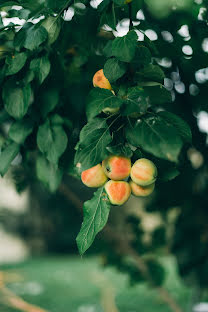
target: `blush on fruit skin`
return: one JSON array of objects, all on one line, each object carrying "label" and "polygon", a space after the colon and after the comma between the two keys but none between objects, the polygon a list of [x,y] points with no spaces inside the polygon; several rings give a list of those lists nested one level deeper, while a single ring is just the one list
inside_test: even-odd
[{"label": "blush on fruit skin", "polygon": [[141,186],[132,181],[129,182],[131,188],[132,194],[137,197],[144,197],[149,196],[153,192],[155,187],[155,183],[151,184],[147,186]]},{"label": "blush on fruit skin", "polygon": [[153,162],[147,159],[143,158],[142,158],[138,160],[137,160],[132,167],[131,172],[131,179],[137,184],[142,186],[146,186],[151,184],[155,182],[157,177],[157,169]]},{"label": "blush on fruit skin", "polygon": [[123,181],[117,181],[109,180],[105,185],[105,189],[108,195],[110,202],[114,205],[121,205],[125,203],[129,198],[131,194],[131,190],[130,186],[127,182]]},{"label": "blush on fruit skin", "polygon": [[81,177],[82,182],[87,186],[90,187],[98,187],[102,186],[106,183],[107,179],[107,177],[104,172],[101,165],[99,164],[95,166],[82,172]]},{"label": "blush on fruit skin", "polygon": [[103,72],[103,69],[99,69],[101,70],[97,71],[93,77],[93,86],[96,87],[112,90],[112,89],[111,85],[109,81],[105,76]]},{"label": "blush on fruit skin", "polygon": [[109,157],[104,160],[103,159],[102,166],[104,171],[107,176],[111,179],[117,181],[125,179],[130,175],[131,169],[131,160],[128,158],[120,156],[109,156]]}]

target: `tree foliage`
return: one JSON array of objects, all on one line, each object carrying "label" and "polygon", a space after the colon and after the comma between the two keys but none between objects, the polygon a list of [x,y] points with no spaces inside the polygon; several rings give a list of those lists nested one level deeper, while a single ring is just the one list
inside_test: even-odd
[{"label": "tree foliage", "polygon": [[[78,175],[83,171],[97,164],[110,154],[123,155],[134,159],[147,156],[155,162],[159,170],[159,184],[154,197],[147,204],[147,212],[158,211],[165,226],[152,233],[152,243],[146,245],[142,240],[142,229],[139,224],[139,220],[134,218],[129,220],[135,235],[134,248],[142,254],[147,255],[165,246],[168,229],[169,215],[178,207],[175,219],[175,229],[170,250],[175,253],[179,261],[180,272],[184,276],[193,275],[201,286],[207,287],[207,234],[207,157],[206,135],[201,132],[196,121],[199,111],[207,111],[207,71],[208,57],[206,44],[208,35],[206,0],[199,4],[184,0],[172,10],[175,1],[132,0],[130,4],[119,0],[104,0],[96,7],[88,0],[6,1],[0,1],[1,11],[6,13],[8,25],[3,17],[0,24],[1,99],[0,116],[2,138],[0,158],[0,172],[3,177],[19,152],[22,157],[22,166],[26,176],[33,167],[37,177],[52,193],[58,189],[64,175]],[[84,219],[77,241],[80,252],[84,253],[91,245],[96,235],[105,225],[109,216],[110,205],[105,193],[101,187],[95,194],[93,198],[84,204]],[[102,67],[116,94],[108,90],[93,88],[92,83],[93,74]],[[163,268],[147,256],[145,260],[155,279],[154,283],[159,286],[163,280]],[[141,276],[136,274],[133,264],[126,264],[123,258],[115,261],[108,252],[108,263],[120,263],[120,268],[129,273],[133,280],[140,280]],[[194,166],[193,157],[198,153],[203,159],[203,164]],[[102,112],[107,108],[119,108],[118,112],[111,115]],[[19,18],[21,25],[15,24],[13,17]],[[180,32],[185,22],[186,33]],[[122,25],[124,33],[120,34],[119,29]],[[10,126],[5,131],[5,124]]]}]

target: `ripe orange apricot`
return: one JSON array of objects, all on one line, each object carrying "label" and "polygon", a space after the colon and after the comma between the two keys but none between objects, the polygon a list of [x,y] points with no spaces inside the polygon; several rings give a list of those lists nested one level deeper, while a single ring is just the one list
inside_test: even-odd
[{"label": "ripe orange apricot", "polygon": [[145,197],[149,195],[153,192],[155,187],[155,183],[151,184],[147,186],[141,186],[132,181],[130,181],[130,184],[129,182],[131,188],[132,194],[138,197]]},{"label": "ripe orange apricot", "polygon": [[82,182],[87,186],[90,187],[99,187],[103,185],[104,185],[107,180],[107,178],[103,170],[101,165],[99,164],[95,166],[82,172],[81,177]]},{"label": "ripe orange apricot", "polygon": [[121,205],[125,203],[129,198],[131,193],[131,189],[129,184],[127,182],[123,181],[117,181],[109,180],[105,185],[105,189],[108,195],[110,202],[114,205]]},{"label": "ripe orange apricot", "polygon": [[112,89],[111,85],[109,81],[105,76],[103,72],[103,69],[100,69],[100,70],[96,72],[93,78],[93,86],[96,87],[112,90]]},{"label": "ripe orange apricot", "polygon": [[154,183],[157,177],[157,169],[153,162],[147,159],[143,158],[142,158],[138,160],[137,160],[132,167],[131,172],[131,179],[137,184],[141,186],[146,186],[151,184]]},{"label": "ripe orange apricot", "polygon": [[108,177],[113,180],[122,180],[126,178],[130,175],[131,167],[131,160],[128,158],[121,156],[117,156],[113,155],[111,156],[110,156],[104,160],[103,159],[102,166],[104,171],[107,176]]}]

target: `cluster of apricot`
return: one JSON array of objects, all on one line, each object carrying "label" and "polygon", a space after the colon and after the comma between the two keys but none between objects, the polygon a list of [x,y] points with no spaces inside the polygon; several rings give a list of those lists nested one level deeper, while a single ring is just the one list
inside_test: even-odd
[{"label": "cluster of apricot", "polygon": [[155,186],[155,182],[157,177],[157,169],[153,162],[147,159],[143,158],[139,159],[131,166],[131,159],[121,156],[112,155],[102,161],[102,165],[99,164],[87,170],[83,171],[81,177],[82,181],[86,186],[91,187],[100,187],[104,185],[106,191],[108,195],[110,202],[114,205],[121,205],[125,203],[130,197],[131,193],[138,197],[144,197],[150,195],[153,191]]}]

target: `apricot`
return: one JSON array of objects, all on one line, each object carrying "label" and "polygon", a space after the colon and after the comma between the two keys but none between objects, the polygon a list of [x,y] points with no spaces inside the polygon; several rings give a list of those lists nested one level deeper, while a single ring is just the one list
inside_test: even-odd
[{"label": "apricot", "polygon": [[100,69],[100,70],[96,72],[93,78],[93,86],[96,87],[112,90],[112,89],[111,85],[109,81],[105,76],[103,72],[103,69]]},{"label": "apricot", "polygon": [[107,177],[108,177],[113,180],[122,180],[126,178],[130,175],[131,169],[131,160],[128,158],[121,156],[117,156],[113,155],[111,156],[110,156],[104,160],[103,159],[102,166],[104,171]]},{"label": "apricot", "polygon": [[107,180],[107,176],[105,174],[101,165],[102,164],[99,164],[95,166],[82,172],[81,177],[82,182],[87,186],[90,187],[99,187],[103,185],[104,185]]},{"label": "apricot", "polygon": [[105,185],[105,189],[108,195],[110,202],[114,205],[121,205],[125,203],[129,198],[131,193],[131,189],[129,184],[127,182],[123,181],[117,181],[109,180]]},{"label": "apricot", "polygon": [[138,160],[137,160],[132,167],[131,172],[131,179],[137,184],[141,186],[146,186],[152,184],[156,181],[157,175],[157,169],[153,162],[147,159],[143,158],[142,158]]},{"label": "apricot", "polygon": [[141,186],[132,181],[130,181],[130,184],[129,182],[131,188],[132,194],[138,197],[145,197],[149,195],[153,192],[155,187],[155,183],[151,184],[147,186]]}]

